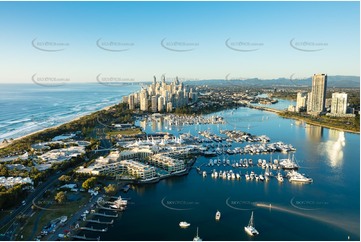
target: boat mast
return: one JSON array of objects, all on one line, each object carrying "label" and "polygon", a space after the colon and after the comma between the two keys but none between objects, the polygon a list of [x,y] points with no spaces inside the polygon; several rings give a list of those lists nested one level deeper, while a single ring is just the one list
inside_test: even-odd
[{"label": "boat mast", "polygon": [[251,216],[249,223],[250,224],[248,225],[253,227],[253,210]]}]

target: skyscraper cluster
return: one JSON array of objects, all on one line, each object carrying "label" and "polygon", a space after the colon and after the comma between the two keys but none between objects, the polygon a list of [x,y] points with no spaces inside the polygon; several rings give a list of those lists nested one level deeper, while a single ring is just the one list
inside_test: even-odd
[{"label": "skyscraper cluster", "polygon": [[173,109],[186,106],[189,103],[197,101],[198,95],[193,89],[183,85],[183,83],[179,82],[178,76],[173,82],[168,84],[165,80],[165,76],[163,75],[160,82],[157,82],[156,78],[154,75],[153,83],[147,87],[143,87],[140,92],[134,93],[129,95],[127,101],[130,110],[134,110],[138,103],[141,111],[160,112],[171,112]]},{"label": "skyscraper cluster", "polygon": [[[312,78],[312,88],[311,92],[307,93],[305,92],[301,92],[297,93],[297,101],[295,109],[296,112],[306,111],[310,114],[317,115],[326,112],[326,98],[327,78],[327,74],[315,74]],[[332,94],[332,98],[330,104],[330,113],[327,113],[327,115],[334,116],[353,116],[353,114],[347,114],[347,93],[339,93],[337,92]]]}]

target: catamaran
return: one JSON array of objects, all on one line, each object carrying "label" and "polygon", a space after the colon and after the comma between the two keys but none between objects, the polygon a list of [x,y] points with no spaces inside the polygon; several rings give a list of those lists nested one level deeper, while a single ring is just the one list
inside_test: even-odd
[{"label": "catamaran", "polygon": [[198,232],[198,226],[197,228],[197,233],[195,237],[194,236],[193,241],[201,241],[203,240],[199,237]]},{"label": "catamaran", "polygon": [[252,236],[257,235],[260,233],[255,229],[253,219],[253,210],[251,216],[248,226],[244,227],[245,231],[250,235]]}]

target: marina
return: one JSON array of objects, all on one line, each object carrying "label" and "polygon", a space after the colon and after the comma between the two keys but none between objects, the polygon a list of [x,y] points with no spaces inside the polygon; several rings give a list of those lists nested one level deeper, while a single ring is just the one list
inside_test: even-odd
[{"label": "marina", "polygon": [[[146,236],[159,240],[189,240],[195,236],[197,226],[203,240],[246,240],[249,236],[243,229],[250,221],[251,211],[255,211],[256,227],[258,232],[257,240],[281,240],[285,238],[292,240],[313,240],[313,236],[303,233],[305,227],[311,230],[315,228],[330,231],[321,237],[326,240],[346,240],[349,234],[351,239],[358,239],[358,217],[348,211],[348,226],[344,226],[330,218],[336,216],[339,221],[344,221],[343,217],[337,217],[333,210],[345,210],[344,203],[354,211],[358,206],[358,201],[348,199],[360,193],[355,187],[351,193],[344,193],[336,202],[329,199],[335,188],[355,182],[356,176],[350,176],[342,182],[330,175],[342,166],[344,170],[339,176],[347,173],[355,174],[354,163],[359,157],[352,158],[353,150],[352,142],[357,142],[358,136],[330,130],[312,126],[296,125],[294,121],[278,118],[268,113],[269,119],[263,118],[265,114],[258,110],[247,110],[239,108],[231,114],[229,110],[217,114],[224,117],[226,124],[205,126],[195,125],[182,126],[181,132],[175,127],[170,131],[157,126],[147,125],[145,131],[152,133],[168,131],[177,136],[190,133],[194,137],[200,136],[198,130],[207,130],[211,133],[223,138],[228,139],[220,130],[233,130],[232,123],[226,119],[239,117],[238,126],[247,128],[250,119],[255,123],[248,132],[259,136],[265,135],[271,139],[268,143],[253,142],[233,143],[224,150],[248,145],[273,143],[273,140],[282,140],[283,144],[291,144],[297,150],[284,153],[278,151],[256,154],[224,154],[207,157],[203,155],[198,156],[193,168],[187,176],[170,178],[153,185],[134,186],[127,193],[135,204],[136,209],[123,214],[121,219],[101,239],[114,238],[110,235],[120,229],[123,231],[122,238],[133,240],[141,240]],[[162,237],[154,235],[155,226],[143,226],[141,229],[143,236],[131,233],[131,228],[139,223],[133,217],[143,217],[142,224],[152,224],[152,217],[162,216],[170,216],[161,224],[166,231]],[[337,143],[343,137],[351,138],[347,146],[342,147],[343,158],[334,158],[332,164],[329,156],[332,145]],[[313,183],[290,182],[287,174],[293,170],[313,179]],[[294,160],[299,169],[283,169],[280,162],[284,159]],[[225,140],[221,142],[197,143],[203,145],[215,145],[210,150],[218,148],[218,144],[229,143]],[[185,221],[191,225],[186,229],[180,230],[179,221]],[[215,218],[218,209],[222,213],[219,223]],[[296,220],[299,225],[295,227],[285,221]],[[263,122],[273,125],[274,129],[265,129]],[[147,204],[153,204],[153,210],[142,208]],[[220,224],[225,224],[228,228],[220,231]],[[227,176],[231,169],[236,177]],[[305,217],[309,212],[313,213],[312,217]],[[273,233],[261,233],[271,229]],[[322,194],[316,193],[320,189],[324,190]],[[344,163],[346,159],[353,162]],[[258,204],[266,204],[264,208]],[[213,166],[209,163],[212,158]],[[316,141],[321,144],[315,146]],[[237,180],[237,173],[241,176]]]}]

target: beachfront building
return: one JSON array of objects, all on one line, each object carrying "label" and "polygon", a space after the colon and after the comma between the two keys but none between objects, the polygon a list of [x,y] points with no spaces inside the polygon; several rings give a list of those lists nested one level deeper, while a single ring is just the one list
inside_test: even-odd
[{"label": "beachfront building", "polygon": [[[177,76],[174,81],[170,83],[166,83],[164,74],[159,82],[156,81],[156,77],[154,77],[152,84],[146,87],[143,87],[139,94],[140,107],[140,111],[162,112],[165,108],[167,112],[173,111],[173,108],[177,108],[182,107],[189,104],[189,103],[197,101],[198,97],[198,93],[188,87],[183,85],[184,84],[179,81]],[[130,108],[131,105],[130,95],[127,99],[127,104],[128,102]]]},{"label": "beachfront building", "polygon": [[158,97],[158,112],[164,112],[165,108],[165,100],[164,102],[165,98],[163,96],[159,96],[161,97]]},{"label": "beachfront building", "polygon": [[151,101],[151,108],[152,112],[155,112],[153,113],[157,112],[158,108],[158,100],[157,96],[152,96]]},{"label": "beachfront building", "polygon": [[181,171],[185,169],[185,164],[183,160],[180,160],[172,158],[163,154],[157,154],[150,157],[149,158],[149,163],[165,170],[171,173],[173,172],[177,172]]},{"label": "beachfront building", "polygon": [[134,110],[135,108],[135,99],[133,94],[130,94],[128,98],[129,110]]}]

